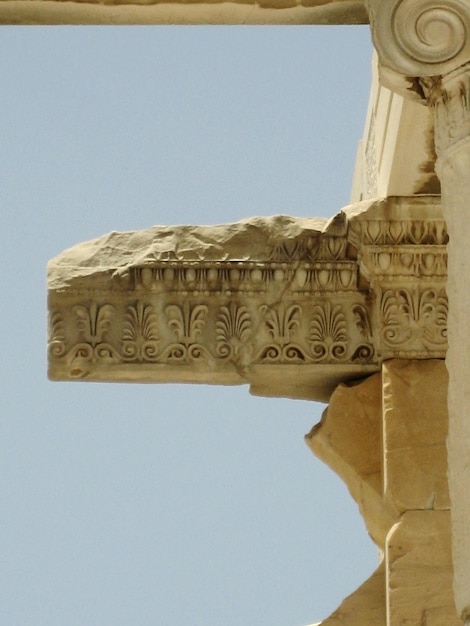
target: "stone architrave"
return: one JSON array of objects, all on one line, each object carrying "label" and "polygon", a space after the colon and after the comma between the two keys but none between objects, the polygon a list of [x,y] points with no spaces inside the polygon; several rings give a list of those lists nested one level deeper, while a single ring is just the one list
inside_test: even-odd
[{"label": "stone architrave", "polygon": [[298,219],[285,217],[257,218],[231,225],[211,227],[156,227],[148,231],[110,235],[72,248],[50,262],[48,283],[49,319],[49,377],[56,380],[88,379],[101,381],[192,382],[219,384],[250,384],[253,394],[327,400],[338,383],[363,377],[379,370],[382,362],[390,358],[443,358],[447,348],[446,248],[447,234],[437,197],[424,197],[360,203],[344,210],[332,220]]},{"label": "stone architrave", "polygon": [[0,24],[112,24],[242,24],[367,24],[368,18],[363,0],[300,0],[295,2],[291,0],[230,0],[226,1],[216,0],[209,2],[202,0],[193,0],[189,2],[181,0],[0,0]]},{"label": "stone architrave", "polygon": [[450,492],[452,507],[453,556],[455,573],[454,585],[457,608],[463,619],[470,625],[470,528],[468,521],[470,514],[469,488],[470,484],[470,421],[467,416],[470,405],[470,298],[465,287],[470,281],[470,222],[466,217],[470,192],[470,3],[465,0],[368,0],[373,40],[379,56],[381,78],[390,88],[429,106],[434,116],[435,147],[437,155],[436,171],[441,183],[443,210],[449,233],[449,276],[447,289],[450,307],[449,324],[449,349],[447,357],[449,376],[449,436],[448,443]]}]

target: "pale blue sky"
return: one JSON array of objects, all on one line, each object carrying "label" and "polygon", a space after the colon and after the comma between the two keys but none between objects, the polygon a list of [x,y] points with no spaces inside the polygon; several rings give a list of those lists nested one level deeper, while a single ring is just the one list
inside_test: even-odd
[{"label": "pale blue sky", "polygon": [[251,397],[247,388],[53,383],[46,380],[45,342],[46,312],[45,271],[47,260],[69,246],[114,230],[129,230],[170,223],[223,223],[254,215],[284,213],[301,216],[332,215],[348,202],[357,144],[363,132],[370,81],[371,44],[368,27],[302,27],[2,28],[0,36],[0,186],[3,283],[3,338],[0,457],[2,553],[0,595],[0,625],[19,626],[303,626],[324,618],[373,571],[378,557],[355,506],[341,482],[310,453],[302,438],[320,418],[323,404]]}]

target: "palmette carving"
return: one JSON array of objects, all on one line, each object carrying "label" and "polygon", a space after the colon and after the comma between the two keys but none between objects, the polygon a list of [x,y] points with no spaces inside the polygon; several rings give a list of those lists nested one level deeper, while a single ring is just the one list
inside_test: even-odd
[{"label": "palmette carving", "polygon": [[124,360],[141,362],[145,361],[150,362],[156,361],[158,357],[158,352],[159,338],[157,324],[157,316],[151,305],[146,305],[141,301],[137,301],[136,303],[127,307],[125,315],[122,336],[122,355]]},{"label": "palmette carving", "polygon": [[98,305],[95,301],[88,306],[77,305],[72,308],[81,341],[72,347],[67,354],[66,358],[70,365],[70,373],[72,377],[80,378],[87,376],[97,363],[108,366],[121,360],[117,349],[110,343],[105,340],[110,330],[115,311],[115,307],[109,304]]},{"label": "palmette carving", "polygon": [[191,306],[187,299],[182,306],[174,305],[167,306],[165,310],[168,325],[177,338],[177,342],[168,346],[162,356],[163,360],[182,362],[207,358],[209,354],[205,346],[197,341],[206,322],[206,316],[208,311],[208,307],[204,305],[197,305]]},{"label": "palmette carving", "polygon": [[92,302],[89,307],[78,305],[74,306],[73,310],[76,316],[76,323],[81,335],[85,341],[92,345],[93,347],[103,342],[105,336],[109,330],[111,325],[111,319],[115,310],[113,306],[109,304],[105,304],[100,306]]},{"label": "palmette carving", "polygon": [[313,356],[316,361],[336,361],[344,359],[347,353],[348,339],[348,329],[345,316],[340,305],[333,305],[329,300],[324,303],[315,305],[311,322],[309,340]]},{"label": "palmette carving", "polygon": [[260,311],[264,318],[264,322],[272,339],[272,343],[264,347],[259,354],[259,360],[266,362],[302,362],[306,360],[305,354],[301,346],[296,342],[292,341],[300,326],[300,319],[302,312],[301,306],[294,304],[286,307],[283,303],[274,307],[270,307],[266,305],[260,306]]},{"label": "palmette carving", "polygon": [[238,306],[235,302],[231,302],[229,306],[222,306],[219,313],[215,326],[216,348],[216,352],[218,356],[224,359],[231,359],[238,360],[241,348],[246,345],[252,333],[252,324],[250,315],[246,306]]},{"label": "palmette carving", "polygon": [[181,307],[177,305],[168,305],[165,310],[167,317],[169,327],[175,334],[179,342],[188,345],[195,342],[197,338],[200,334],[205,323],[205,319],[208,309],[206,305],[198,305],[191,307],[188,301]]},{"label": "palmette carving", "polygon": [[299,316],[301,312],[301,307],[295,304],[285,308],[282,304],[275,307],[270,307],[263,305],[260,310],[265,317],[265,323],[274,341],[282,345],[287,344],[300,325]]},{"label": "palmette carving", "polygon": [[381,307],[384,323],[382,334],[385,342],[388,346],[398,349],[405,346],[418,351],[435,350],[444,347],[447,341],[447,321],[448,303],[445,292],[433,288],[421,290],[417,288],[412,290],[404,289],[388,290],[383,294]]},{"label": "palmette carving", "polygon": [[60,312],[56,310],[54,310],[49,313],[48,320],[48,353],[51,358],[61,358],[66,352],[66,331],[63,318]]},{"label": "palmette carving", "polygon": [[[368,219],[356,221],[351,230],[351,240],[361,251],[362,274],[374,285],[371,292],[377,300],[377,306],[373,307],[375,323],[379,326],[381,342],[365,341],[364,347],[354,353],[358,358],[369,353],[369,348],[381,353],[382,358],[401,357],[418,358],[444,357],[447,348],[446,325],[447,300],[445,294],[445,284],[447,273],[447,248],[448,235],[445,221],[433,209],[437,200],[431,197],[419,206],[419,199],[413,203],[405,199],[395,201],[397,210],[391,211],[389,220]],[[401,217],[401,212],[412,213],[406,220]],[[434,307],[432,294],[438,294]],[[422,210],[427,219],[418,217]]]},{"label": "palmette carving", "polygon": [[191,258],[150,261],[138,255],[136,265],[119,272],[101,273],[98,289],[88,275],[73,289],[61,288],[49,293],[49,376],[60,379],[86,377],[91,380],[150,380],[235,384],[250,381],[250,377],[277,381],[275,393],[310,393],[315,394],[315,378],[331,377],[330,390],[338,381],[332,373],[337,364],[340,377],[346,372],[353,378],[377,371],[383,359],[395,357],[444,358],[447,346],[446,328],[447,300],[445,294],[447,232],[436,197],[371,202],[368,209],[353,212],[350,219],[346,212],[330,221],[323,234],[309,229],[272,245],[272,237],[265,249],[258,243],[261,259],[251,259],[251,231],[244,260]]}]

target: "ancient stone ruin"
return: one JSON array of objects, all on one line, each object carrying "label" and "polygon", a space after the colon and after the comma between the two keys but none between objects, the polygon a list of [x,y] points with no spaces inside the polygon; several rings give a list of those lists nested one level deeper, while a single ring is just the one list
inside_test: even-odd
[{"label": "ancient stone ruin", "polygon": [[155,3],[39,2],[2,2],[0,20],[7,22],[131,23],[192,22],[237,23],[251,6],[252,23],[336,23],[369,21],[377,54],[365,133],[359,149],[351,203],[332,219],[255,218],[236,224],[213,227],[156,227],[145,232],[117,233],[69,249],[49,264],[49,376],[56,380],[86,380],[249,384],[253,394],[325,400],[330,404],[320,424],[305,438],[310,448],[343,478],[363,515],[370,534],[380,549],[380,568],[322,624],[332,626],[388,625],[449,626],[470,622],[470,532],[468,527],[470,482],[470,372],[467,354],[470,343],[470,303],[465,286],[470,278],[470,222],[464,218],[470,192],[470,4],[465,0],[382,0],[242,5],[238,2],[210,4]]}]

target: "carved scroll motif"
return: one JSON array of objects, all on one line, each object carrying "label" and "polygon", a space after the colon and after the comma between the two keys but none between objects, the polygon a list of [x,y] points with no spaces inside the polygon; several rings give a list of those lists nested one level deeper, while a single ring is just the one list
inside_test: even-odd
[{"label": "carved scroll motif", "polygon": [[158,333],[156,313],[151,305],[146,305],[140,300],[133,304],[128,306],[125,314],[122,335],[122,355],[124,360],[140,362],[156,362],[158,355],[159,337]]},{"label": "carved scroll motif", "polygon": [[174,361],[186,361],[197,360],[208,356],[207,348],[197,341],[205,324],[208,307],[204,305],[197,305],[191,306],[186,299],[182,306],[176,305],[168,305],[165,310],[168,326],[176,336],[177,342],[168,346],[163,356],[163,360]]},{"label": "carved scroll motif", "polygon": [[429,0],[367,0],[372,29],[372,35],[381,63],[401,75],[409,77],[434,76],[445,74],[465,63],[468,59],[468,54],[470,31],[470,7],[466,0]]},{"label": "carved scroll motif", "polygon": [[355,317],[355,324],[361,336],[361,343],[355,350],[352,356],[352,361],[356,362],[367,361],[374,357],[373,335],[372,331],[371,322],[366,307],[360,304],[357,304],[352,307],[352,311]]},{"label": "carved scroll motif", "polygon": [[409,351],[411,347],[418,351],[441,350],[447,344],[447,322],[448,302],[444,291],[430,288],[422,290],[416,289],[410,290],[406,289],[390,290],[385,291],[382,298],[381,308],[384,322],[382,333],[384,341],[389,347],[397,349],[406,347]]},{"label": "carved scroll motif", "polygon": [[284,363],[295,362],[302,362],[306,360],[306,356],[301,346],[297,343],[292,341],[300,326],[300,319],[302,312],[301,306],[294,304],[286,307],[283,303],[275,307],[271,307],[264,305],[259,309],[264,317],[265,324],[272,339],[272,343],[262,349],[258,358],[264,362],[280,362]]},{"label": "carved scroll motif", "polygon": [[109,365],[121,359],[118,353],[111,343],[105,341],[106,337],[110,330],[115,310],[114,306],[107,304],[99,305],[93,301],[89,306],[77,305],[72,308],[75,315],[77,327],[81,341],[72,348],[66,356],[70,364],[70,372],[73,377],[82,377],[87,375],[91,366],[98,362]]},{"label": "carved scroll motif", "polygon": [[246,345],[252,334],[252,324],[250,315],[247,307],[238,305],[232,301],[229,306],[221,306],[219,314],[215,326],[216,352],[218,356],[224,359],[229,359],[238,360],[239,358],[241,349]]},{"label": "carved scroll motif", "polygon": [[[379,201],[348,219],[343,213],[320,232],[302,226],[299,237],[279,237],[273,242],[269,228],[257,237],[256,258],[251,258],[252,229],[247,229],[247,254],[242,258],[148,260],[127,266],[125,272],[110,269],[109,278],[102,271],[97,278],[85,274],[75,286],[49,289],[49,376],[60,380],[81,377],[98,380],[209,382],[236,384],[253,380],[264,388],[276,379],[276,393],[301,394],[317,393],[310,382],[327,376],[331,389],[338,381],[331,365],[338,365],[338,376],[360,377],[378,370],[383,359],[396,357],[415,358],[444,358],[447,346],[446,250],[447,232],[436,197]],[[418,218],[425,208],[426,219]]]},{"label": "carved scroll motif", "polygon": [[348,338],[348,329],[345,316],[340,305],[332,305],[330,301],[314,306],[310,329],[309,341],[311,345],[311,350],[315,361],[327,361],[332,362],[344,359],[347,354]]},{"label": "carved scroll motif", "polygon": [[48,320],[48,353],[51,358],[59,358],[65,355],[66,351],[66,331],[63,318],[60,312],[56,310],[54,310],[49,313]]}]

